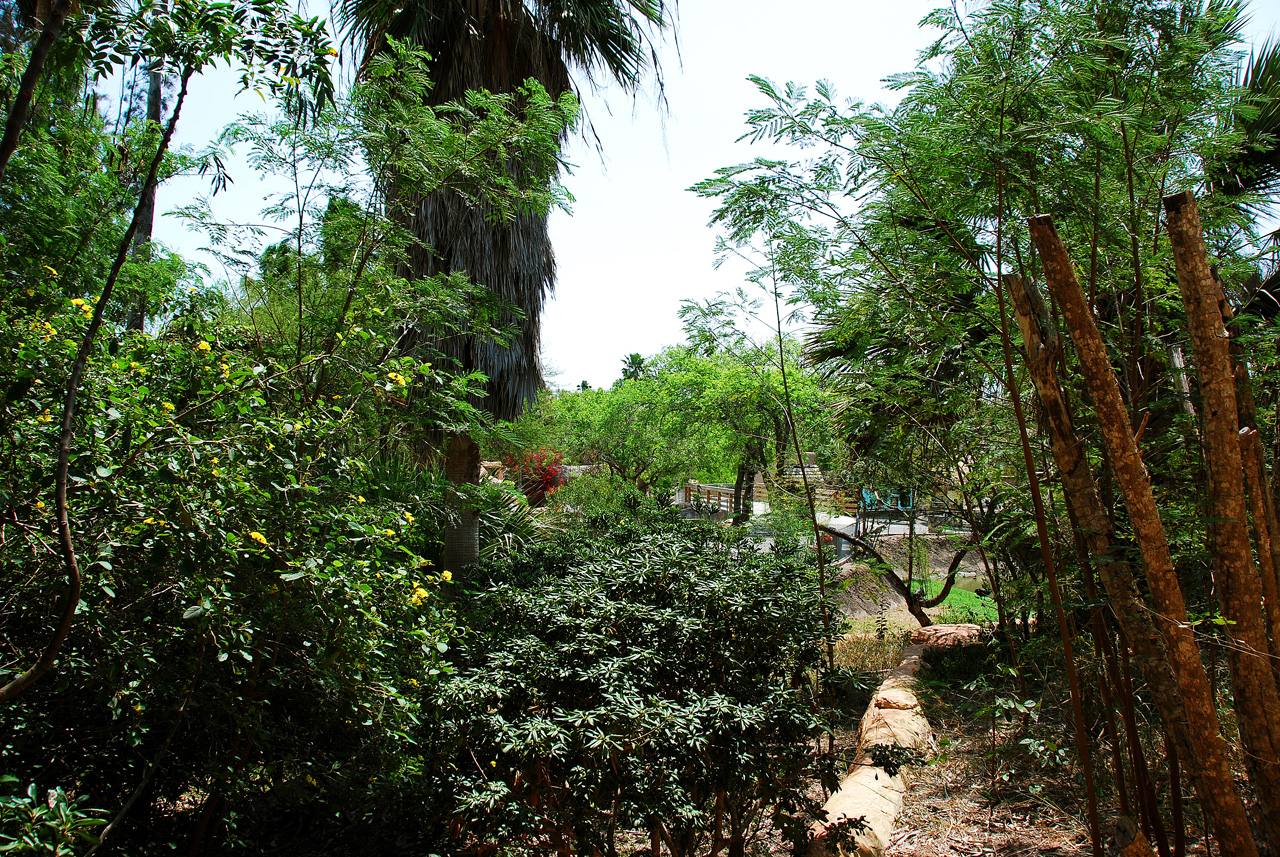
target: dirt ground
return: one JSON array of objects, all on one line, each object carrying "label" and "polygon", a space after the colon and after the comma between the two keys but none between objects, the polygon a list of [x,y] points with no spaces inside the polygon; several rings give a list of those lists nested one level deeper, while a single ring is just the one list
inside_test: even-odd
[{"label": "dirt ground", "polygon": [[[943,748],[931,764],[911,769],[909,789],[886,857],[959,857],[1041,855],[1083,855],[1090,852],[1087,827],[1073,812],[1062,809],[1052,797],[1030,798],[1024,793],[1003,795],[998,803],[991,803],[990,732],[974,723],[934,723],[935,734]],[[997,770],[998,777],[1007,772]]]}]

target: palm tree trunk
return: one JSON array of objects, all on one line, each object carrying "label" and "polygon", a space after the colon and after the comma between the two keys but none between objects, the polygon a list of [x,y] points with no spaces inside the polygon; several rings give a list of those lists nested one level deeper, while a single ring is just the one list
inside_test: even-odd
[{"label": "palm tree trunk", "polygon": [[455,490],[451,492],[449,520],[444,532],[443,570],[459,571],[477,562],[479,550],[479,513],[466,495],[469,489],[479,484],[481,465],[480,447],[469,433],[450,435],[447,444],[446,477]]},{"label": "palm tree trunk", "polygon": [[[1134,628],[1128,634],[1167,726],[1177,739],[1199,797],[1219,837],[1223,857],[1257,857],[1258,852],[1240,796],[1236,792],[1218,722],[1213,694],[1193,635],[1146,469],[1141,459],[1107,351],[1066,250],[1048,215],[1029,218],[1030,234],[1043,262],[1046,282],[1056,299],[1072,336],[1092,400],[1115,482],[1120,485],[1144,564],[1148,586],[1161,621],[1157,629],[1126,565],[1114,560],[1108,535],[1112,530],[1065,407],[1055,414],[1050,408],[1056,427],[1053,448],[1065,484],[1071,484],[1082,528],[1088,537],[1089,547],[1120,621]],[[1042,399],[1048,407],[1050,396],[1061,400],[1055,378],[1043,388]]]}]

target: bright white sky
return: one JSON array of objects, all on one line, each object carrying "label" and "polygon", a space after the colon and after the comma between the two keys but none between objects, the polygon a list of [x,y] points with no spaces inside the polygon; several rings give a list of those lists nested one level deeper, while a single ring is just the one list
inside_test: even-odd
[{"label": "bright white sky", "polygon": [[[715,233],[708,225],[713,205],[685,190],[721,167],[749,160],[756,155],[746,143],[734,144],[744,129],[743,113],[765,103],[746,78],[753,73],[777,82],[831,80],[839,96],[871,103],[897,100],[881,83],[886,76],[912,69],[918,54],[938,33],[917,27],[920,19],[939,4],[938,0],[705,0],[687,0],[679,5],[678,42],[669,38],[660,51],[666,85],[667,111],[657,108],[651,86],[635,99],[611,87],[584,95],[584,105],[603,146],[603,156],[580,137],[572,141],[565,156],[576,168],[564,181],[576,200],[571,215],[556,211],[551,218],[551,233],[558,261],[558,285],[542,319],[543,352],[557,386],[607,386],[619,377],[622,358],[633,351],[647,356],[684,339],[677,313],[682,300],[707,298],[742,284],[742,268],[729,265],[714,270]],[[196,81],[179,128],[180,141],[198,145],[213,138],[230,110],[253,111],[263,106],[256,95],[241,95],[228,105],[236,86],[228,73]],[[219,213],[237,219],[253,219],[263,192],[246,170],[232,168],[238,182],[217,206]],[[1271,0],[1254,0],[1247,40],[1257,45],[1280,24],[1280,11]],[[185,253],[193,252],[202,242],[169,217],[157,222],[156,238]],[[204,191],[204,182],[180,179],[162,187],[158,207],[162,213]]]}]

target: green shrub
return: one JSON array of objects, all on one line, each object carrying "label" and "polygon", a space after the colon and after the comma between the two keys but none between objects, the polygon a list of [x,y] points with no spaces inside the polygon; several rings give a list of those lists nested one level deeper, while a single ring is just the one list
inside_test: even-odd
[{"label": "green shrub", "polygon": [[921,675],[927,679],[953,685],[964,685],[983,675],[995,675],[1001,652],[995,645],[995,638],[988,637],[986,643],[945,647],[931,647],[926,649],[922,657],[924,669]]},{"label": "green shrub", "polygon": [[781,823],[798,831],[816,809],[805,795],[806,778],[815,772],[806,748],[819,729],[796,678],[817,664],[822,630],[818,600],[804,570],[714,526],[678,520],[678,513],[649,506],[628,517],[601,516],[557,542],[493,570],[494,587],[480,596],[468,618],[480,632],[466,637],[435,703],[441,759],[465,822],[450,848],[478,847],[489,841],[542,849],[573,841],[574,853],[613,852],[616,830],[661,824],[679,852],[691,855],[710,833],[718,795],[724,798],[726,834],[741,837],[762,812],[779,813]]}]

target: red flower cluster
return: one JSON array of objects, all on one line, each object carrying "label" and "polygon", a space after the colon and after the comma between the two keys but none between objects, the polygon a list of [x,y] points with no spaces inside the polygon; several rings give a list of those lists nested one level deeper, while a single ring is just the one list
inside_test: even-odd
[{"label": "red flower cluster", "polygon": [[508,456],[504,461],[514,480],[525,494],[532,506],[542,505],[546,496],[565,483],[563,468],[563,456],[558,452],[546,449],[540,449],[535,452],[527,452],[518,458]]}]

